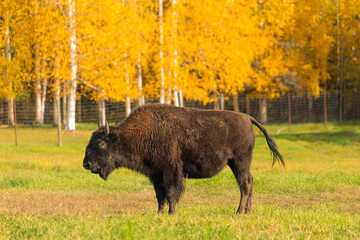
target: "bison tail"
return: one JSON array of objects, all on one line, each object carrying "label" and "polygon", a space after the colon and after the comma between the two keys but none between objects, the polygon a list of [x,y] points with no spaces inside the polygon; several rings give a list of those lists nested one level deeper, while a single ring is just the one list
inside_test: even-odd
[{"label": "bison tail", "polygon": [[285,163],[283,158],[280,153],[279,154],[278,148],[275,142],[269,135],[264,127],[257,121],[253,118],[249,116],[250,118],[251,123],[257,126],[263,133],[266,139],[268,145],[270,149],[272,154],[273,164],[274,165],[276,161],[277,161],[283,165],[284,167],[285,165]]}]

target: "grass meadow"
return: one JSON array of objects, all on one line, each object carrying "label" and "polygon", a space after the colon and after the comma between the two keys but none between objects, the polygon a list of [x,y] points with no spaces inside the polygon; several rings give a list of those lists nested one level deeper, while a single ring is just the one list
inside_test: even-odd
[{"label": "grass meadow", "polygon": [[[81,167],[86,146],[93,130],[98,127],[94,124],[78,124],[76,133],[65,132],[63,136],[63,147],[57,147],[57,129],[51,126],[37,127],[19,126],[18,131],[18,148],[14,143],[14,129],[3,126],[0,130],[0,239],[360,239],[360,123],[351,123],[329,123],[326,127],[322,124],[293,124],[289,133],[285,125],[267,125],[266,128],[277,143],[286,163],[286,168],[282,168],[279,164],[272,165],[270,153],[264,138],[256,128],[257,139],[251,170],[254,180],[253,213],[246,215],[236,215],[240,194],[234,177],[228,167],[215,177],[208,179],[187,179],[185,192],[177,207],[177,215],[156,214],[157,203],[152,185],[145,176],[125,169],[114,170],[106,183],[98,176],[86,171]],[[278,129],[284,129],[277,135]]]}]

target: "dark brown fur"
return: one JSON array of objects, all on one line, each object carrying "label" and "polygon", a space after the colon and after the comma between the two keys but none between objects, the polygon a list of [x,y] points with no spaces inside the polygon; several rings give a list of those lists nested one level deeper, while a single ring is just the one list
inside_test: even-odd
[{"label": "dark brown fur", "polygon": [[255,140],[252,124],[256,125],[262,131],[273,154],[273,161],[279,160],[284,166],[284,162],[275,144],[261,124],[251,117],[245,114],[228,111],[203,110],[170,106],[170,105],[153,104],[140,107],[135,110],[118,126],[102,127],[93,133],[86,150],[83,166],[94,173],[98,173],[105,180],[114,169],[124,167],[140,172],[149,177],[154,186],[158,203],[158,212],[163,212],[165,201],[169,202],[169,213],[175,213],[175,205],[179,200],[180,196],[184,189],[184,178],[208,178],[216,175],[227,165],[231,168],[237,180],[241,194],[241,198],[237,213],[244,213],[252,209],[251,199],[253,183],[253,179],[250,173],[250,167]]}]

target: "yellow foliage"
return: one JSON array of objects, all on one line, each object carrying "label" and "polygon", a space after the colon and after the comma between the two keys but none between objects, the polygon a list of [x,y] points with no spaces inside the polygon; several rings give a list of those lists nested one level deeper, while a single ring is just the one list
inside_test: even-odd
[{"label": "yellow foliage", "polygon": [[[336,40],[337,30],[335,24],[335,1],[315,0],[296,0],[292,1],[276,0],[259,1],[255,0],[199,0],[195,1],[175,0],[165,2],[163,28],[164,42],[162,47],[164,62],[160,63],[158,2],[149,0],[76,0],[76,27],[78,76],[80,83],[85,84],[86,93],[94,100],[105,99],[116,101],[124,101],[127,95],[136,100],[141,93],[138,87],[138,64],[141,64],[142,76],[144,80],[143,93],[150,97],[159,97],[160,84],[160,67],[162,63],[165,71],[165,88],[168,94],[176,89],[183,90],[185,98],[199,100],[205,103],[215,101],[215,97],[222,93],[232,95],[242,91],[276,97],[280,92],[304,89],[316,95],[320,92],[320,85],[330,78],[329,56]],[[35,52],[46,59],[48,77],[52,80],[56,78],[66,84],[70,78],[68,17],[66,11],[68,1],[5,0],[0,2],[0,48],[4,49],[6,39],[5,35],[7,23],[11,28],[11,37],[12,58],[9,62],[5,57],[3,50],[0,54],[0,70],[7,73],[0,75],[0,97],[11,96],[21,91],[22,87],[34,79]],[[352,0],[340,1],[339,11],[341,21],[340,30],[343,37],[342,48],[346,49],[350,64],[355,68],[359,62],[359,24],[358,15],[360,8],[360,1]],[[290,86],[284,79],[287,74],[295,77],[296,83]],[[53,90],[55,81],[50,83]]]}]

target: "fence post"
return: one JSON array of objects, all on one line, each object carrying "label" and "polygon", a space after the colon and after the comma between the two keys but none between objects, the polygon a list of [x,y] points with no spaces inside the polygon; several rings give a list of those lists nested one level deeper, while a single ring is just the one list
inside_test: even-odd
[{"label": "fence post", "polygon": [[225,106],[224,101],[224,93],[221,93],[220,96],[220,110],[224,110],[224,104]]},{"label": "fence post", "polygon": [[13,118],[14,117],[15,133],[15,141],[16,149],[18,145],[17,130],[17,123],[16,108],[16,102],[17,101],[13,100],[13,110],[14,114]]},{"label": "fence post", "polygon": [[60,103],[60,98],[56,98],[56,107],[57,115],[56,113],[57,117],[57,122],[58,138],[58,144],[60,148],[62,145],[62,139],[61,124],[61,120]]},{"label": "fence post", "polygon": [[324,114],[324,124],[326,128],[327,125],[327,106],[326,91],[326,83],[324,86],[323,100]]},{"label": "fence post", "polygon": [[290,134],[291,130],[291,95],[290,90],[287,95],[288,95],[288,131]]}]

